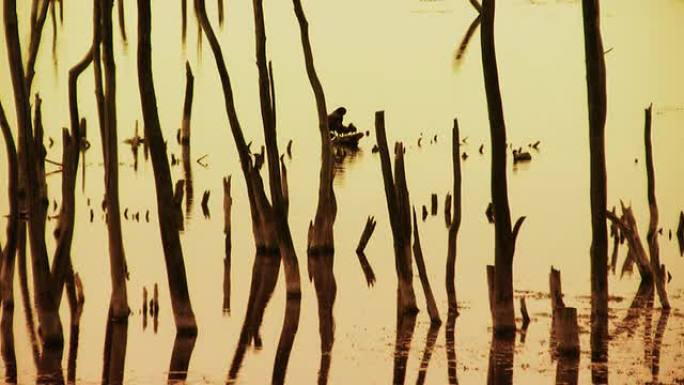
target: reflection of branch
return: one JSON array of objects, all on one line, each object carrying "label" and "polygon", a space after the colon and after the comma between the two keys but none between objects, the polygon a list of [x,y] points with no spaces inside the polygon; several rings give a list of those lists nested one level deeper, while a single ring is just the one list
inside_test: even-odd
[{"label": "reflection of branch", "polygon": [[454,60],[454,66],[458,66],[460,65],[465,54],[467,48],[472,37],[480,24],[481,18],[479,14],[471,23],[463,37],[459,46],[456,52]]},{"label": "reflection of branch", "polygon": [[457,373],[457,367],[455,347],[455,338],[454,338],[456,319],[458,315],[456,311],[449,311],[447,318],[446,328],[445,332],[447,360],[448,382],[451,385],[458,384]]},{"label": "reflection of branch", "polygon": [[397,328],[394,356],[394,371],[393,384],[398,385],[404,384],[406,373],[406,367],[409,355],[411,342],[415,328],[416,320],[416,313],[401,313],[401,309],[398,309]]},{"label": "reflection of branch", "polygon": [[662,309],[656,328],[655,337],[654,336],[652,355],[653,359],[652,363],[651,370],[653,377],[653,383],[658,383],[658,377],[660,365],[660,356],[663,337],[666,328],[670,313],[670,309]]},{"label": "reflection of branch", "polygon": [[285,316],[280,338],[278,345],[274,364],[272,384],[283,384],[284,382],[290,355],[299,323],[300,309],[300,298],[288,298],[285,310]]},{"label": "reflection of branch", "polygon": [[184,382],[187,377],[187,372],[190,360],[195,344],[196,336],[185,336],[178,333],[175,338],[171,358],[168,377],[169,384],[177,381],[180,382]]}]

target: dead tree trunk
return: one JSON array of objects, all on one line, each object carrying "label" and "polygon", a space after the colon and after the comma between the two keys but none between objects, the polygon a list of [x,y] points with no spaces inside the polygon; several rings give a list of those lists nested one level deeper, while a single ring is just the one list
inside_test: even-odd
[{"label": "dead tree trunk", "polygon": [[420,242],[418,226],[415,209],[415,206],[413,209],[413,227],[414,235],[413,252],[419,274],[420,280],[426,299],[427,308],[432,324],[435,325],[441,324],[441,320],[439,314],[434,296],[428,278]]},{"label": "dead tree trunk", "polygon": [[506,150],[506,130],[500,91],[496,58],[494,32],[495,0],[484,0],[482,4],[482,16],[481,39],[482,61],[492,144],[492,161],[491,190],[495,221],[495,265],[493,326],[495,333],[510,333],[516,330],[513,297],[513,260],[517,235],[525,217],[520,217],[512,229],[507,189]]},{"label": "dead tree trunk", "polygon": [[664,265],[661,265],[658,241],[658,225],[659,215],[655,191],[655,174],[653,161],[652,146],[651,124],[652,120],[652,106],[650,105],[645,111],[645,128],[644,136],[646,157],[647,185],[647,192],[650,216],[647,238],[649,249],[650,259],[650,263],[656,288],[661,305],[665,309],[670,309],[670,305],[665,286],[666,271]]},{"label": "dead tree trunk", "polygon": [[406,187],[403,159],[404,152],[403,147],[399,142],[395,147],[395,175],[393,176],[386,136],[384,118],[384,111],[378,111],[375,115],[375,124],[386,198],[393,237],[393,243],[395,255],[395,264],[398,280],[398,314],[417,312],[416,300],[413,288],[412,278],[411,249],[410,245],[411,227],[408,194]]},{"label": "dead tree trunk", "polygon": [[122,39],[124,43],[127,41],[127,38],[125,22],[125,11],[124,0],[117,0],[117,4],[118,18],[119,25]]},{"label": "dead tree trunk", "polygon": [[116,104],[116,82],[112,32],[112,18],[113,0],[101,0],[100,19],[102,43],[102,60],[104,72],[104,121],[103,150],[105,161],[105,168],[106,204],[112,290],[110,305],[112,309],[112,320],[119,320],[127,318],[129,313],[126,286],[127,267],[122,235],[119,198],[118,177],[118,150]]},{"label": "dead tree trunk", "polygon": [[293,0],[294,10],[299,24],[301,40],[304,55],[306,71],[315,97],[321,142],[321,167],[319,181],[318,204],[313,224],[310,228],[308,249],[310,253],[322,253],[334,251],[334,238],[333,229],[337,208],[333,185],[333,156],[327,117],[328,116],[324,91],[315,69],[311,44],[308,31],[308,23],[300,0]]},{"label": "dead tree trunk", "polygon": [[206,14],[204,0],[195,0],[195,4],[201,29],[207,37],[215,59],[223,91],[225,106],[231,131],[235,142],[248,192],[253,231],[256,247],[258,253],[274,253],[277,248],[277,240],[273,225],[268,221],[270,216],[266,211],[265,202],[260,200],[261,196],[265,199],[263,192],[259,193],[258,188],[261,179],[251,160],[249,148],[245,140],[240,123],[237,116],[230,79],[220,45]]},{"label": "dead tree trunk", "polygon": [[232,206],[231,187],[231,175],[226,178],[223,178],[223,185],[224,197],[223,201],[224,213],[224,224],[225,246],[224,271],[223,292],[224,296],[223,305],[223,312],[230,312],[231,282],[231,256],[232,252],[231,231],[231,210]]},{"label": "dead tree trunk", "polygon": [[452,131],[452,152],[453,174],[453,216],[449,218],[448,245],[446,273],[446,288],[450,313],[458,314],[455,284],[455,266],[457,254],[456,248],[457,244],[458,232],[460,227],[462,214],[461,189],[461,185],[460,144],[459,128],[457,119],[454,119],[454,125]]},{"label": "dead tree trunk", "polygon": [[144,120],[145,137],[149,144],[154,172],[159,223],[160,227],[165,258],[168,281],[177,332],[184,335],[196,335],[197,327],[189,296],[186,274],[181,243],[177,226],[173,226],[175,215],[173,205],[174,201],[170,171],[163,137],[160,126],[153,80],[151,50],[151,13],[149,0],[138,0],[139,23],[138,28],[138,50],[137,54],[139,87]]},{"label": "dead tree trunk", "polygon": [[608,311],[607,226],[606,222],[607,198],[605,155],[606,87],[606,78],[603,46],[600,28],[599,0],[582,0],[585,49],[585,55],[589,119],[590,163],[590,190],[592,229],[591,255],[592,327],[591,341],[592,349],[592,357],[597,358],[604,355],[607,351],[606,340],[608,333]]},{"label": "dead tree trunk", "polygon": [[12,135],[2,104],[0,104],[0,126],[5,141],[9,179],[8,184],[9,216],[7,230],[6,244],[4,249],[0,248],[1,265],[0,272],[0,290],[2,305],[2,317],[0,321],[1,339],[0,348],[6,369],[5,380],[9,383],[15,383],[17,378],[17,370],[13,328],[14,316],[14,296],[13,292],[14,282],[14,270],[19,228],[19,219],[18,174],[18,161],[16,149]]},{"label": "dead tree trunk", "polygon": [[[35,288],[34,294],[38,311],[40,330],[44,346],[61,346],[63,342],[62,327],[51,290],[49,265],[45,243],[44,224],[46,202],[41,195],[42,186],[39,182],[39,170],[37,166],[36,147],[31,120],[28,92],[33,64],[29,64],[29,76],[25,78],[21,55],[15,0],[4,1],[4,13],[5,35],[16,108],[19,151],[21,158],[19,162],[19,179],[27,197],[25,203],[28,213],[28,217],[33,276]],[[32,28],[31,42],[38,41],[40,34]],[[31,45],[29,55],[30,60],[33,50]]]},{"label": "dead tree trunk", "polygon": [[287,218],[285,198],[283,192],[288,190],[283,188],[277,142],[275,97],[272,86],[274,82],[272,73],[267,66],[266,43],[266,37],[262,0],[253,0],[255,24],[255,42],[256,60],[259,76],[258,81],[262,119],[266,148],[270,191],[272,208],[265,210],[271,213],[270,221],[275,223],[278,235],[278,244],[286,276],[287,296],[300,297],[300,280],[298,262]]}]

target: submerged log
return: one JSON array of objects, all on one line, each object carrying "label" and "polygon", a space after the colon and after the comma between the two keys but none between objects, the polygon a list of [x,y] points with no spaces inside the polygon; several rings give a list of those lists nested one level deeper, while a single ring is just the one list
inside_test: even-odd
[{"label": "submerged log", "polygon": [[376,135],[379,147],[381,166],[385,189],[385,193],[393,239],[393,243],[395,255],[395,266],[398,278],[398,314],[417,312],[416,300],[413,288],[412,279],[411,249],[410,245],[411,227],[409,206],[403,166],[403,160],[404,152],[403,147],[399,142],[395,147],[395,176],[393,176],[386,136],[384,118],[384,111],[377,111],[375,117]]},{"label": "submerged log", "polygon": [[439,314],[434,296],[429,282],[421,247],[417,219],[416,220],[415,206],[413,209],[413,236],[414,240],[413,245],[413,253],[419,274],[420,280],[426,300],[427,308],[432,324],[441,324],[441,320]]},{"label": "submerged log", "polygon": [[[143,113],[146,139],[149,143],[152,160],[157,198],[157,206],[169,288],[176,327],[178,334],[187,335],[196,335],[198,330],[190,300],[182,248],[178,228],[173,225],[175,217],[174,208],[174,200],[170,170],[157,110],[156,96],[154,87],[151,56],[151,19],[150,0],[138,0],[139,23],[138,28],[138,50],[137,55],[139,88]],[[157,287],[155,283],[155,298],[157,295]]]},{"label": "submerged log", "polygon": [[516,328],[513,300],[513,260],[518,232],[525,218],[521,216],[512,228],[507,189],[506,146],[506,128],[504,119],[495,49],[494,32],[495,0],[484,0],[482,4],[482,16],[481,39],[482,62],[492,144],[491,179],[491,190],[495,223],[495,274],[494,287],[493,326],[496,334],[504,334],[514,332]]}]

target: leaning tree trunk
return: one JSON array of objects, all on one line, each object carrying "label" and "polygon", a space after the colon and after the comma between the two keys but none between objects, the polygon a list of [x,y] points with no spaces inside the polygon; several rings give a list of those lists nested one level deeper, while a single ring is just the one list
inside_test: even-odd
[{"label": "leaning tree trunk", "polygon": [[120,320],[128,317],[129,311],[127,300],[126,280],[127,270],[125,253],[123,243],[120,212],[118,180],[118,172],[116,98],[116,91],[115,64],[113,50],[112,16],[113,0],[102,0],[101,16],[102,46],[102,57],[104,73],[104,129],[103,144],[105,156],[105,169],[106,203],[112,288],[111,303],[112,311],[111,315],[113,320]]},{"label": "leaning tree trunk", "polygon": [[591,342],[593,359],[597,359],[607,353],[608,321],[608,261],[606,212],[607,208],[607,179],[605,161],[605,128],[607,101],[606,92],[606,78],[603,45],[600,29],[599,0],[582,0],[585,49],[586,75],[589,118],[590,165],[590,188],[592,239],[590,252],[591,260],[591,276],[592,308],[591,315],[592,325]]},{"label": "leaning tree trunk", "polygon": [[330,133],[327,120],[327,110],[325,96],[322,86],[315,69],[311,44],[308,31],[308,22],[304,13],[300,0],[293,0],[294,9],[299,25],[301,39],[304,55],[306,70],[315,97],[319,124],[319,131],[321,139],[321,166],[319,184],[318,204],[315,218],[310,228],[308,249],[313,254],[334,251],[334,238],[333,229],[337,208],[333,187],[333,155],[330,140]]},{"label": "leaning tree trunk", "polygon": [[512,280],[513,274],[513,260],[517,235],[525,217],[518,218],[512,230],[507,188],[506,153],[506,130],[499,84],[495,47],[494,34],[495,0],[484,0],[482,4],[482,16],[481,39],[482,61],[492,144],[492,163],[491,190],[495,221],[495,244],[494,291],[492,308],[493,326],[495,333],[507,333],[514,332],[516,328],[515,324]]},{"label": "leaning tree trunk", "polygon": [[277,241],[275,229],[270,220],[271,215],[267,212],[271,208],[265,207],[266,203],[261,198],[266,198],[262,191],[258,190],[260,178],[258,171],[252,161],[249,147],[245,140],[235,107],[234,98],[230,79],[220,45],[206,14],[204,0],[195,0],[195,7],[201,28],[207,38],[215,60],[224,96],[224,103],[232,135],[234,139],[246,185],[249,199],[255,245],[258,253],[272,253],[277,252]]},{"label": "leaning tree trunk", "polygon": [[138,77],[145,131],[145,137],[149,144],[153,167],[157,197],[157,205],[168,280],[175,321],[178,333],[183,334],[196,335],[197,327],[189,296],[188,288],[181,244],[179,234],[179,227],[175,220],[176,216],[170,170],[164,140],[160,126],[153,80],[151,50],[151,19],[150,0],[138,0]]}]

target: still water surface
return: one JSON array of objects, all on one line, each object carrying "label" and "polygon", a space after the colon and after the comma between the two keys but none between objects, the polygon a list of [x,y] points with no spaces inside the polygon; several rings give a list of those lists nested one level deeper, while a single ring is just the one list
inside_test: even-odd
[{"label": "still water surface", "polygon": [[[493,263],[493,229],[483,214],[489,200],[489,134],[477,30],[461,62],[454,59],[462,38],[476,14],[466,1],[305,1],[316,64],[331,109],[344,104],[357,128],[373,131],[373,112],[385,109],[389,141],[405,141],[409,197],[415,206],[429,205],[430,193],[439,194],[440,214],[419,224],[429,277],[444,320],[447,304],[444,282],[447,240],[441,204],[451,185],[450,132],[453,118],[458,117],[468,159],[463,162],[463,221],[459,236],[456,283],[461,311],[455,329],[456,373],[460,384],[486,382],[491,336],[484,265]],[[524,342],[516,341],[512,376],[515,383],[552,383],[557,369],[549,351],[550,301],[546,296],[550,265],[562,270],[566,305],[579,307],[582,353],[579,365],[579,383],[591,382],[589,343],[589,247],[590,243],[588,133],[581,6],[577,1],[516,0],[499,2],[496,20],[497,54],[509,141],[516,147],[542,141],[530,164],[509,167],[509,195],[513,216],[528,216],[519,237],[513,272],[517,296],[525,292],[532,320]],[[659,318],[667,321],[660,348],[658,380],[669,384],[684,380],[684,296],[684,264],[675,241],[667,240],[684,206],[684,82],[681,40],[684,35],[684,2],[677,0],[612,0],[602,2],[602,24],[608,80],[607,160],[609,205],[619,205],[619,199],[632,204],[644,240],[648,221],[643,142],[643,108],[654,103],[653,138],[658,199],[664,236],[660,238],[661,257],[673,276],[668,288],[674,310],[666,319],[657,307],[652,314],[609,341],[609,381],[616,384],[651,381],[654,334]],[[192,158],[207,155],[208,168],[191,163],[195,197],[182,236],[190,293],[200,331],[189,364],[188,383],[218,383],[226,380],[244,317],[254,261],[254,251],[246,191],[228,126],[215,64],[207,43],[197,39],[197,25],[190,5],[186,44],[181,43],[181,6],[158,0],[153,5],[153,65],[160,117],[169,151],[179,158],[181,149],[174,138],[181,121],[186,59],[195,73],[195,95],[192,119]],[[338,207],[334,268],[337,290],[333,311],[335,334],[328,383],[386,384],[392,381],[396,333],[394,257],[378,156],[372,153],[373,135],[361,141],[361,150],[338,164],[335,185]],[[292,159],[287,160],[290,194],[290,222],[303,279],[300,321],[287,371],[288,384],[315,383],[321,355],[316,293],[307,277],[306,234],[316,206],[320,149],[314,100],[304,68],[298,29],[291,2],[264,3],[269,53],[275,71],[280,149],[292,138]],[[175,334],[156,214],[151,164],[139,156],[137,171],[129,147],[119,145],[121,206],[130,213],[150,211],[150,222],[124,220],[123,232],[130,275],[128,288],[130,309],[124,379],[127,384],[161,383],[167,379]],[[103,193],[103,172],[93,90],[92,68],[79,81],[80,109],[88,120],[91,149],[86,155],[85,180],[77,181],[77,214],[72,259],[85,287],[86,302],[82,320],[76,378],[83,383],[100,382],[110,286],[106,228],[99,206]],[[66,73],[91,45],[90,2],[65,1],[64,19],[54,40],[49,18],[46,24],[33,90],[41,94],[46,133],[58,142],[48,152],[48,159],[61,159],[60,127],[68,125]],[[233,83],[239,117],[249,141],[264,142],[259,109],[251,3],[227,1],[225,23],[218,33]],[[136,72],[137,11],[134,1],[125,0],[128,43],[122,41],[115,23],[119,138],[132,137],[136,121],[142,120]],[[282,273],[263,317],[261,349],[248,348],[237,382],[258,385],[270,381],[285,308],[285,289]],[[224,250],[221,177],[233,174],[232,312],[222,312]],[[638,276],[610,275],[611,333],[620,324],[638,286]],[[19,295],[16,289],[15,336],[20,383],[32,382],[35,371]],[[421,309],[409,351],[406,382],[416,380],[430,325],[417,278],[415,284]],[[367,287],[354,251],[367,216],[374,215],[379,224],[365,252],[378,277],[374,287]],[[440,328],[426,375],[426,384],[448,383],[445,327]],[[161,312],[156,333],[151,323],[144,329],[141,309],[143,287],[150,289],[159,283]],[[0,96],[13,126],[15,121],[4,35],[0,36]],[[25,1],[18,6],[21,31],[26,31],[31,2]],[[204,218],[198,201],[205,190],[210,191],[210,218]],[[48,177],[50,197],[59,201],[60,177]],[[3,146],[0,171],[0,191],[6,191],[7,172]],[[218,29],[216,2],[207,2],[209,17]],[[174,179],[185,178],[181,165],[171,168]],[[95,209],[94,223],[89,222],[88,198]],[[0,212],[6,215],[8,202],[1,200]],[[61,316],[65,323],[69,314],[65,303]]]}]

